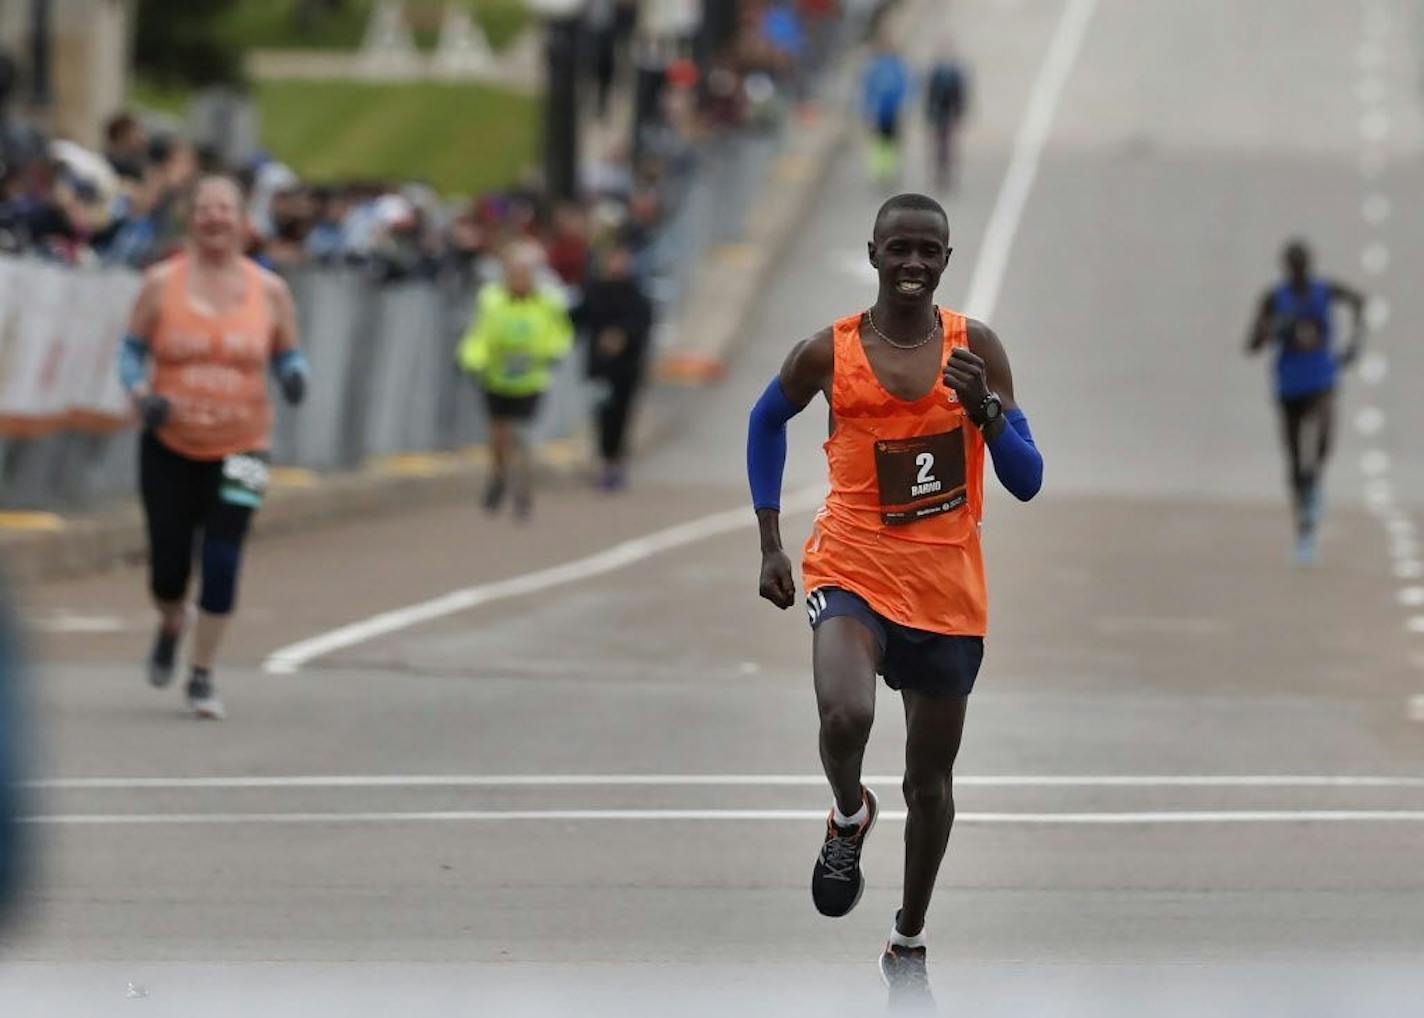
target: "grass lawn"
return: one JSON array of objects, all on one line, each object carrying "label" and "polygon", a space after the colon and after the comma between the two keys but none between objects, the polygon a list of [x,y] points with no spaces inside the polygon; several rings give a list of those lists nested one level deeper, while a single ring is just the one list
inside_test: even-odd
[{"label": "grass lawn", "polygon": [[421,83],[399,84],[275,80],[256,85],[263,145],[305,179],[316,182],[384,178],[425,181],[444,194],[469,194],[511,183],[536,159],[542,115],[538,98],[485,85]]},{"label": "grass lawn", "polygon": [[[362,40],[375,0],[341,0],[335,3],[320,4],[305,24],[297,19],[298,0],[238,0],[231,5],[224,22],[224,36],[240,49],[280,48],[355,49]],[[496,51],[509,43],[529,21],[530,15],[522,0],[460,0],[472,11]],[[447,0],[406,0],[405,13],[417,45],[424,49],[434,48]]]}]

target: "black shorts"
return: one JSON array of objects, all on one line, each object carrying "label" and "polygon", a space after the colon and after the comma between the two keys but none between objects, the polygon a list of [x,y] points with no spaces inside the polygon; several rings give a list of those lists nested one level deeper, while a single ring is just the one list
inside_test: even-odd
[{"label": "black shorts", "polygon": [[1289,419],[1297,421],[1315,412],[1333,396],[1334,391],[1333,387],[1300,395],[1288,396],[1282,395],[1277,398],[1283,414]]},{"label": "black shorts", "polygon": [[867,627],[875,637],[879,648],[878,672],[893,690],[907,689],[932,696],[968,696],[973,689],[982,663],[985,642],[982,636],[952,635],[922,630],[902,625],[879,614],[859,595],[837,587],[821,587],[811,592],[806,602],[813,630],[827,619],[839,616],[854,618]]},{"label": "black shorts", "polygon": [[536,416],[542,396],[538,393],[522,396],[507,396],[485,390],[485,401],[488,414],[492,419],[511,420],[522,422],[528,422]]}]

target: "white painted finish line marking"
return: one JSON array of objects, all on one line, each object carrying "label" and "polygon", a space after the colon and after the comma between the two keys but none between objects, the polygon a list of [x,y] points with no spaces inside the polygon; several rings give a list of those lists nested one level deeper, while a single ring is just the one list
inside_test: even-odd
[{"label": "white painted finish line marking", "polygon": [[1056,108],[1087,32],[1098,0],[1067,0],[1029,97],[1026,112],[1016,136],[1012,155],[989,218],[964,305],[966,315],[983,320],[992,319],[1018,226],[1023,214],[1052,125]]},{"label": "white painted finish line marking", "polygon": [[[81,777],[40,779],[24,783],[24,787],[58,790],[149,789],[358,788],[402,787],[423,788],[454,787],[789,787],[826,785],[824,776],[817,774],[536,774],[474,775],[323,775],[171,777]],[[954,783],[960,787],[1097,788],[1424,788],[1424,775],[955,775]],[[867,775],[861,779],[868,785],[898,786],[901,775]]]},{"label": "white painted finish line marking", "polygon": [[1385,422],[1385,416],[1382,410],[1374,406],[1365,406],[1358,410],[1355,419],[1356,430],[1367,436],[1375,435],[1383,429]]},{"label": "white painted finish line marking", "polygon": [[[497,601],[525,596],[620,570],[658,554],[738,530],[752,530],[755,520],[749,504],[698,518],[619,543],[597,553],[562,564],[501,580],[461,589],[408,607],[385,612],[273,651],[264,664],[264,671],[273,674],[290,674],[317,658],[405,629]],[[825,495],[824,485],[798,490],[783,499],[783,515],[817,508]]]},{"label": "white painted finish line marking", "polygon": [[1424,607],[1424,587],[1418,586],[1409,586],[1401,589],[1397,595],[1401,604],[1407,607]]},{"label": "white painted finish line marking", "polygon": [[[142,814],[52,814],[21,817],[23,823],[42,825],[105,826],[142,825],[184,825],[388,823],[550,821],[714,821],[825,821],[826,810],[619,810],[484,810],[460,811],[328,813],[164,813]],[[956,824],[1076,825],[1299,823],[1424,822],[1424,810],[1284,810],[1280,811],[1174,811],[1009,813],[989,812],[957,812]],[[877,816],[884,821],[904,821],[905,810],[884,810]]]}]

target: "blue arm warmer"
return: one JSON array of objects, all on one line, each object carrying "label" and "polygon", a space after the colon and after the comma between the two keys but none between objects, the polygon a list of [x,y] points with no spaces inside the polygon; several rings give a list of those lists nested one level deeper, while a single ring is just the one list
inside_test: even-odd
[{"label": "blue arm warmer", "polygon": [[310,365],[303,351],[299,347],[273,352],[271,359],[272,369],[279,379],[295,373],[306,377],[310,377]]},{"label": "blue arm warmer", "polygon": [[148,354],[148,345],[144,339],[131,333],[125,336],[122,342],[118,359],[118,371],[120,380],[125,391],[131,392],[146,380],[146,362]]},{"label": "blue arm warmer", "polygon": [[755,509],[780,509],[781,488],[787,451],[786,423],[800,411],[787,399],[779,379],[774,377],[750,412],[747,447],[747,468],[750,487]]},{"label": "blue arm warmer", "polygon": [[1016,407],[1005,412],[1005,426],[988,445],[997,476],[1005,488],[1021,501],[1029,501],[1042,488],[1043,460],[1034,442],[1025,414]]}]

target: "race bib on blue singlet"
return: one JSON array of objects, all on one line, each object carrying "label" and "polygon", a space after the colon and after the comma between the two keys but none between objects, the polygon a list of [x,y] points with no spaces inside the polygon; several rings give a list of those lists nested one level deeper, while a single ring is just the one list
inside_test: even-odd
[{"label": "race bib on blue singlet", "polygon": [[875,459],[882,522],[889,526],[904,525],[960,508],[967,500],[965,453],[962,427],[944,433],[903,439],[876,441]]},{"label": "race bib on blue singlet", "polygon": [[260,451],[229,455],[224,458],[222,465],[222,477],[219,494],[222,501],[255,509],[262,504],[269,481],[269,453]]}]

